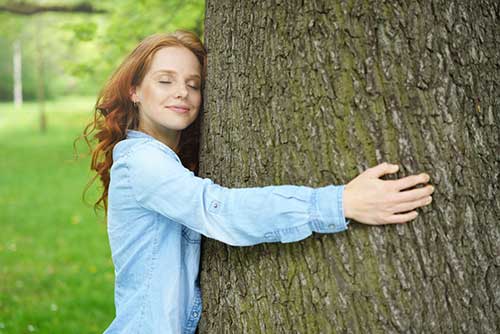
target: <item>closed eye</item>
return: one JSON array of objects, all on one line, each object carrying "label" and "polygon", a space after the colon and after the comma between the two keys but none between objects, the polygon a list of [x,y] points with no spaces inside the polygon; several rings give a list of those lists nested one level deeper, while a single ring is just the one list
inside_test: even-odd
[{"label": "closed eye", "polygon": [[172,82],[170,81],[159,81],[159,83],[165,84],[169,84]]}]

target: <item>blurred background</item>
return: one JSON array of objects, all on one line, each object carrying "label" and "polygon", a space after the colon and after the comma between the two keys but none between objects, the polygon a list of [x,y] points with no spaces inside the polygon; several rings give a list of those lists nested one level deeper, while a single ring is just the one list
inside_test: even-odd
[{"label": "blurred background", "polygon": [[114,276],[106,232],[105,218],[102,211],[94,211],[93,204],[100,189],[98,183],[93,186],[84,201],[81,195],[92,174],[89,170],[89,150],[82,140],[76,143],[77,155],[72,144],[92,118],[95,97],[105,81],[127,53],[143,38],[154,33],[172,31],[179,28],[195,31],[199,36],[203,36],[204,0],[120,0],[92,1],[0,1],[0,333],[101,333],[114,317],[113,290]]}]

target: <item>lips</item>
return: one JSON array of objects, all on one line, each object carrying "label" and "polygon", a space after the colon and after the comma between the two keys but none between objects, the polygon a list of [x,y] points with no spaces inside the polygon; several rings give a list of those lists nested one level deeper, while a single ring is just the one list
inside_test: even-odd
[{"label": "lips", "polygon": [[174,105],[165,107],[175,112],[180,113],[187,113],[189,110],[189,108],[185,106]]}]

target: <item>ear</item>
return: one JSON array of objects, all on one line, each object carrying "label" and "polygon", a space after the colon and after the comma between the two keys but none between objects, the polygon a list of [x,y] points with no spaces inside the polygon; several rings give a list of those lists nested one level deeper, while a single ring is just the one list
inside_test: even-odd
[{"label": "ear", "polygon": [[129,91],[130,100],[134,103],[138,102],[139,101],[139,97],[137,92],[137,88],[135,87],[131,87]]}]

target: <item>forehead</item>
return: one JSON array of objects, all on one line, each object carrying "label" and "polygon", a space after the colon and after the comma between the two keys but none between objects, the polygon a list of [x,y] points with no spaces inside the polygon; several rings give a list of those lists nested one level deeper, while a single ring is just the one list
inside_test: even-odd
[{"label": "forehead", "polygon": [[164,47],[156,52],[153,57],[149,73],[161,71],[174,71],[184,75],[199,75],[201,71],[201,66],[196,56],[188,49],[184,47]]}]

